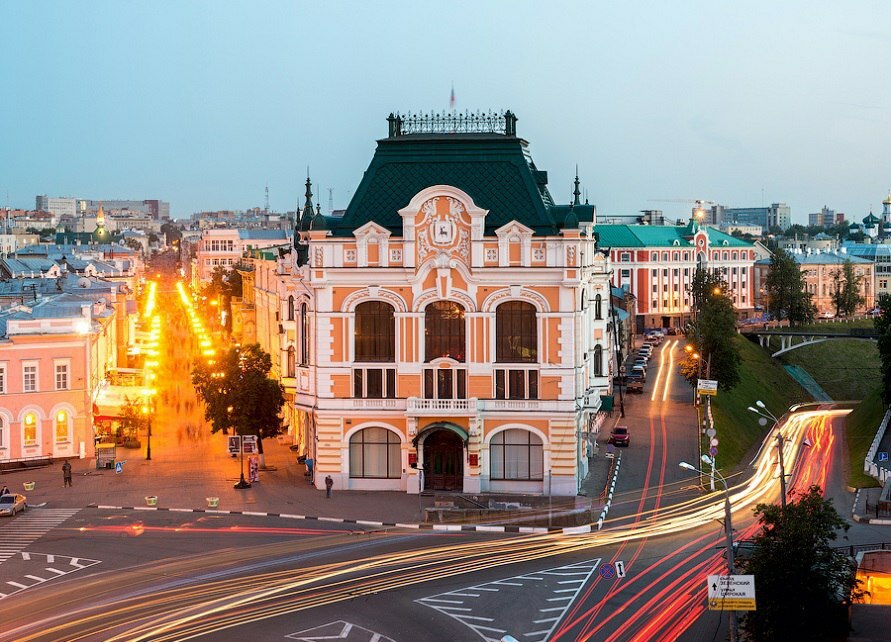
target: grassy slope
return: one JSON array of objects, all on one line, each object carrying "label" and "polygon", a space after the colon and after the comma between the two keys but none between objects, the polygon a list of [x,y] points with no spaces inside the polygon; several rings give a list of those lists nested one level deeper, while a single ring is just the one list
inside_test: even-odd
[{"label": "grassy slope", "polygon": [[720,390],[713,400],[713,413],[719,442],[718,466],[723,468],[749,464],[750,451],[773,425],[760,426],[756,415],[746,410],[748,406],[754,406],[755,400],[761,400],[771,412],[780,417],[792,404],[812,400],[808,394],[789,376],[778,362],[756,344],[738,335],[736,339],[740,348],[742,360],[742,381],[730,392]]},{"label": "grassy slope", "polygon": [[865,457],[883,417],[884,413],[881,401],[881,388],[875,388],[846,418],[846,433],[849,456],[849,465],[848,482],[850,486],[859,488],[879,486],[879,482],[863,472],[863,465]]}]

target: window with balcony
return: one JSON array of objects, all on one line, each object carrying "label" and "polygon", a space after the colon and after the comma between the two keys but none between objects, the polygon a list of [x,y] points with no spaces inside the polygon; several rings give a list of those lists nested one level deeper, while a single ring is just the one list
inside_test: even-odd
[{"label": "window with balcony", "polygon": [[376,301],[370,301],[357,305],[355,312],[354,360],[358,362],[395,362],[395,327],[394,308],[387,303]]},{"label": "window with balcony", "polygon": [[466,370],[462,368],[453,369],[449,368],[425,368],[424,373],[424,397],[428,399],[466,399]]},{"label": "window with balcony", "polygon": [[401,444],[398,436],[393,432],[384,428],[373,427],[361,430],[352,435],[349,442],[350,468],[350,478],[357,478],[397,479],[401,478],[402,469],[401,460]]},{"label": "window with balcony", "polygon": [[495,373],[495,399],[538,399],[538,369],[508,369],[496,368]]},{"label": "window with balcony", "polygon": [[353,398],[396,398],[396,368],[354,368],[353,373]]},{"label": "window with balcony", "polygon": [[492,437],[489,448],[490,462],[490,478],[494,480],[518,480],[539,481],[543,480],[543,445],[541,439],[535,434],[529,431],[520,429],[509,429],[498,433]]},{"label": "window with balcony", "polygon": [[465,309],[457,303],[449,301],[437,301],[428,305],[425,310],[425,358],[427,362],[440,358],[449,358],[459,362],[465,362],[466,340]]},{"label": "window with balcony", "polygon": [[[496,310],[496,362],[519,362],[532,363],[537,362],[537,332],[536,309],[532,304],[520,301],[509,301],[498,306]],[[599,306],[600,294],[595,301],[595,315]]]}]

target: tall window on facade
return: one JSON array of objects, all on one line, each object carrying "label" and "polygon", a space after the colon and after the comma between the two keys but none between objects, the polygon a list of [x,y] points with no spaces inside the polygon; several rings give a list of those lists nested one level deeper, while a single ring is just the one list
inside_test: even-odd
[{"label": "tall window on facade", "polygon": [[22,388],[23,392],[37,392],[37,364],[23,364]]},{"label": "tall window on facade", "polygon": [[55,418],[55,442],[66,442],[69,440],[68,431],[68,414],[64,411],[59,411]]},{"label": "tall window on facade", "polygon": [[68,363],[63,364],[57,363],[55,366],[55,390],[68,390],[69,388]]},{"label": "tall window on facade", "polygon": [[6,364],[0,364],[0,394],[6,393]]},{"label": "tall window on facade", "polygon": [[24,417],[23,426],[23,439],[24,445],[28,446],[37,445],[37,424],[38,420],[36,415],[33,413],[29,413]]},{"label": "tall window on facade", "polygon": [[490,475],[492,480],[520,480],[539,481],[543,479],[543,445],[541,439],[530,431],[518,429],[510,429],[497,433],[491,440],[489,450],[491,463],[490,468]]},{"label": "tall window on facade", "polygon": [[370,301],[357,305],[355,312],[355,352],[354,359],[358,362],[395,362],[395,329],[394,308],[387,303],[376,301]]},{"label": "tall window on facade", "polygon": [[300,349],[300,365],[307,365],[309,362],[309,352],[310,348],[309,331],[309,325],[308,308],[306,303],[302,303],[300,307],[300,327],[301,338]]},{"label": "tall window on facade", "polygon": [[6,423],[1,415],[0,418],[0,448],[5,448],[8,440],[6,436]]},{"label": "tall window on facade", "polygon": [[287,350],[286,357],[286,377],[294,377],[296,372],[296,352],[294,346],[289,346]]},{"label": "tall window on facade", "polygon": [[395,479],[401,478],[401,445],[398,436],[393,432],[384,428],[374,428],[362,429],[351,436],[349,448],[350,456],[350,478],[372,478]]},{"label": "tall window on facade", "polygon": [[602,295],[598,293],[595,297],[595,319],[600,320],[602,319]]},{"label": "tall window on facade", "polygon": [[295,320],[295,303],[293,295],[288,296],[287,313],[287,320],[291,321]]},{"label": "tall window on facade", "polygon": [[425,357],[428,362],[438,358],[450,358],[463,363],[466,358],[466,344],[465,311],[463,307],[456,303],[449,301],[436,301],[427,306],[425,312]]},{"label": "tall window on facade", "polygon": [[531,304],[520,301],[510,301],[500,305],[496,310],[496,361],[501,362],[520,362],[533,363],[537,362],[537,335],[536,308]]},{"label": "tall window on facade", "polygon": [[[496,310],[496,361],[500,363],[534,364],[538,362],[536,308],[529,303],[518,301],[511,301],[501,304]],[[495,368],[495,399],[538,399],[538,369],[522,368]]]},{"label": "tall window on facade", "polygon": [[603,376],[603,351],[602,346],[599,344],[594,347],[592,356],[593,360],[593,368],[595,376]]}]

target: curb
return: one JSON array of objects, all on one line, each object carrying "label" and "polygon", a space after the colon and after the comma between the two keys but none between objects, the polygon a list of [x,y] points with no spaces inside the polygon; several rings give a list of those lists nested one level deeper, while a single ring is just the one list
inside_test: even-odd
[{"label": "curb", "polygon": [[566,535],[575,535],[591,533],[593,529],[591,525],[550,529],[542,527],[454,524],[430,524],[387,522],[303,515],[273,512],[228,510],[197,508],[182,508],[149,506],[124,506],[91,504],[86,507],[101,510],[122,510],[189,513],[198,513],[228,515],[239,515],[257,517],[270,517],[308,521],[348,524],[362,526],[383,527],[450,532],[475,532],[498,533],[533,534],[556,533]]},{"label": "curb", "polygon": [[[596,526],[598,531],[602,529],[603,523],[609,511],[617,481],[621,460],[621,453],[619,453],[616,462],[608,494],[606,503],[603,508],[597,521]],[[576,534],[574,533],[566,533],[567,529],[563,529],[564,534]],[[590,525],[588,532],[590,532]]]}]

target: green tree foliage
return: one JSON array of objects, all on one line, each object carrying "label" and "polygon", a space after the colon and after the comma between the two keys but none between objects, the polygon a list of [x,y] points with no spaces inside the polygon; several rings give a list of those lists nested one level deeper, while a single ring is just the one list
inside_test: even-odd
[{"label": "green tree foliage", "polygon": [[799,265],[790,254],[782,249],[778,249],[772,254],[770,268],[765,282],[767,298],[767,311],[777,320],[789,320],[790,324],[794,326],[813,322],[815,311],[812,301],[812,295],[808,293]]},{"label": "green tree foliage", "polygon": [[719,381],[719,388],[730,390],[740,381],[739,368],[741,360],[738,349],[732,340],[736,334],[736,314],[732,303],[726,292],[726,284],[721,277],[699,267],[694,274],[690,290],[695,318],[687,327],[686,336],[690,348],[681,364],[681,374],[694,385],[699,375]]},{"label": "green tree foliage", "polygon": [[879,314],[874,319],[874,327],[879,335],[878,342],[878,348],[881,362],[882,384],[882,398],[885,405],[891,404],[891,295],[882,293],[878,300]]},{"label": "green tree foliage", "polygon": [[276,436],[282,430],[279,414],[284,402],[284,390],[278,381],[268,377],[271,366],[271,357],[256,344],[230,349],[212,364],[200,359],[193,365],[192,382],[197,394],[205,402],[205,419],[211,422],[213,432],[232,429],[241,435],[257,435],[262,453],[262,439]]},{"label": "green tree foliage", "polygon": [[178,226],[172,223],[167,222],[162,224],[160,228],[161,233],[165,235],[165,243],[168,245],[173,245],[175,240],[178,244],[182,238],[182,233]]},{"label": "green tree foliage", "polygon": [[863,596],[855,576],[856,568],[852,561],[841,552],[830,547],[840,531],[847,531],[848,525],[822,493],[818,486],[812,486],[805,492],[801,493],[783,509],[775,504],[759,504],[755,510],[762,531],[754,539],[752,556],[737,562],[738,570],[754,575],[758,610],[748,612],[743,621],[743,628],[749,639],[756,641],[781,640],[824,640],[847,634],[846,608],[850,602]]},{"label": "green tree foliage", "polygon": [[831,298],[835,308],[836,314],[851,316],[865,303],[865,298],[860,294],[863,275],[857,274],[851,261],[847,258],[843,265],[831,273]]}]

